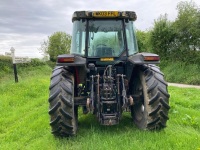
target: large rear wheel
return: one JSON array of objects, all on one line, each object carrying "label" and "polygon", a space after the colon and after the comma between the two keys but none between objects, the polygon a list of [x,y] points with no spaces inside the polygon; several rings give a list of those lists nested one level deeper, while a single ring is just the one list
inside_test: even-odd
[{"label": "large rear wheel", "polygon": [[77,124],[78,118],[77,120],[78,111],[77,107],[74,106],[74,79],[73,74],[69,72],[69,70],[65,67],[60,66],[62,67],[56,67],[53,71],[51,78],[51,81],[49,89],[50,89],[49,104],[50,104],[49,109],[50,120],[50,124],[52,128],[52,134],[56,135],[57,136],[71,136],[76,134],[77,128]]},{"label": "large rear wheel", "polygon": [[146,129],[150,130],[159,129],[166,127],[166,123],[169,118],[168,117],[168,112],[170,108],[169,104],[169,100],[170,94],[169,96],[167,88],[167,84],[164,80],[164,76],[163,74],[157,66],[153,65],[144,65],[140,70],[139,76],[136,77],[133,84],[132,93],[135,94],[139,95],[140,99],[131,107],[131,112],[133,120],[138,127],[142,129]]}]

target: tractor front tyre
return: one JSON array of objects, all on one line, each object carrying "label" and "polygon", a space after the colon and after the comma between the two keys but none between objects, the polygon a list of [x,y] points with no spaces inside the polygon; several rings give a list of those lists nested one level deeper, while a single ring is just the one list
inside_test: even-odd
[{"label": "tractor front tyre", "polygon": [[136,89],[137,89],[137,93],[140,93],[140,101],[135,104],[135,105],[131,107],[131,111],[133,119],[133,120],[138,127],[145,130],[158,130],[163,128],[166,127],[166,123],[169,118],[168,117],[168,112],[170,108],[169,104],[169,100],[170,94],[169,96],[167,88],[167,84],[164,80],[164,76],[163,74],[157,66],[153,65],[143,65],[139,72],[140,72],[138,79],[139,80],[137,85],[135,85]]},{"label": "tractor front tyre", "polygon": [[50,90],[49,103],[50,104],[49,109],[50,121],[50,125],[52,129],[52,133],[56,136],[71,136],[76,135],[77,129],[77,124],[78,120],[77,115],[77,107],[74,106],[74,78],[73,74],[69,72],[69,71],[66,67],[60,66],[62,67],[57,67],[53,70],[51,78],[51,81],[49,89]]}]

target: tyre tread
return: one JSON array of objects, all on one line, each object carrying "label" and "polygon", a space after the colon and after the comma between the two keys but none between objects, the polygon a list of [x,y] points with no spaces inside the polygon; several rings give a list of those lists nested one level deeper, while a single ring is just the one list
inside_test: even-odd
[{"label": "tyre tread", "polygon": [[50,105],[49,109],[50,121],[50,125],[52,129],[52,133],[56,136],[72,136],[76,134],[76,130],[77,128],[75,124],[73,121],[77,122],[77,119],[75,119],[73,95],[73,91],[74,85],[73,80],[73,76],[68,70],[66,67],[60,66],[61,67],[57,67],[52,71],[51,82],[51,83],[49,87],[50,92],[49,96],[50,95],[48,100]]},{"label": "tyre tread", "polygon": [[[142,129],[153,130],[161,129],[166,127],[166,123],[169,118],[168,116],[168,112],[170,108],[169,103],[169,99],[170,95],[168,93],[167,89],[168,85],[166,81],[165,83],[164,76],[164,74],[160,71],[158,66],[153,65],[145,65],[141,66],[140,74],[140,78],[143,89],[143,98],[140,102],[144,101],[144,105],[146,113],[144,113],[142,119],[136,119],[142,117],[137,117],[137,115],[141,116],[141,112],[137,111],[133,111],[134,107],[132,107],[132,113],[133,119],[138,127]],[[140,103],[138,103],[138,107],[140,107]],[[133,114],[135,113],[133,112],[137,113],[139,114]]]}]

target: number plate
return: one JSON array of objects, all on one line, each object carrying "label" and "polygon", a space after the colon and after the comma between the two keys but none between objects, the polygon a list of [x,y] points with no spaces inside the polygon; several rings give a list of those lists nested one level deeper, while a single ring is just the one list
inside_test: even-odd
[{"label": "number plate", "polygon": [[94,12],[93,13],[93,17],[118,17],[119,16],[119,12],[117,11],[96,11]]},{"label": "number plate", "polygon": [[102,58],[99,60],[104,61],[114,61],[114,58]]}]

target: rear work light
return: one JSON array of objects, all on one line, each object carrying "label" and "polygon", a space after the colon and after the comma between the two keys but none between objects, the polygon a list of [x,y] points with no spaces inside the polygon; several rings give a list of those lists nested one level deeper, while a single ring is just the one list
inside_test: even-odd
[{"label": "rear work light", "polygon": [[73,57],[62,57],[58,58],[58,61],[56,62],[61,63],[70,63],[74,62],[75,58]]},{"label": "rear work light", "polygon": [[147,61],[159,61],[160,59],[160,57],[158,56],[144,56],[144,60]]}]

